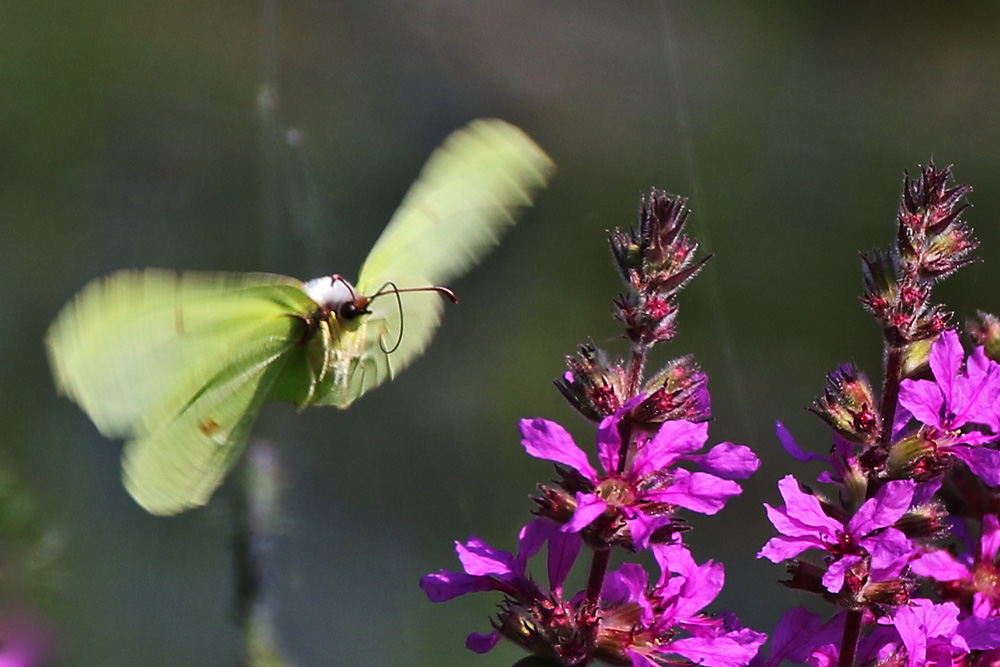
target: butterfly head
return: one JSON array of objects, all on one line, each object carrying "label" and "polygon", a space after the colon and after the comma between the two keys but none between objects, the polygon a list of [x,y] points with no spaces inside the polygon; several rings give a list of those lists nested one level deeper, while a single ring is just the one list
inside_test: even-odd
[{"label": "butterfly head", "polygon": [[356,319],[362,315],[369,313],[368,306],[373,297],[359,294],[353,285],[338,274],[308,281],[304,284],[303,288],[307,295],[321,307],[325,313],[335,315],[341,322],[348,322]]}]

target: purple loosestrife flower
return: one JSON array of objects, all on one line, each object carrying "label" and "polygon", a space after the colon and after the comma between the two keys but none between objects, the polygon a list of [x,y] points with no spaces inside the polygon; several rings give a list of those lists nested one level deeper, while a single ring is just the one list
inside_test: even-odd
[{"label": "purple loosestrife flower", "polygon": [[[709,515],[717,513],[728,499],[740,493],[742,488],[732,479],[747,478],[759,465],[759,461],[749,448],[728,443],[719,444],[705,454],[693,454],[707,442],[708,424],[680,420],[664,422],[651,437],[639,438],[635,447],[627,450],[624,462],[620,460],[622,452],[621,422],[630,409],[641,400],[641,396],[628,402],[613,415],[601,420],[597,435],[598,456],[603,472],[599,473],[592,467],[585,452],[578,447],[565,429],[552,421],[541,419],[522,420],[520,426],[523,447],[532,456],[556,462],[562,478],[560,490],[542,486],[544,496],[538,500],[542,514],[563,524],[562,531],[581,532],[588,543],[600,546],[619,544],[631,550],[645,548],[652,541],[669,541],[678,530],[673,515],[678,507]],[[709,472],[692,472],[676,466],[683,461],[694,463]],[[667,537],[653,536],[658,529],[664,529]]]},{"label": "purple loosestrife flower", "polygon": [[[491,650],[503,635],[536,655],[548,658],[562,665],[586,665],[595,660],[636,667],[658,667],[665,664],[678,664],[666,656],[681,656],[697,664],[713,667],[739,667],[749,663],[767,636],[739,626],[735,620],[708,616],[701,611],[720,593],[724,580],[722,565],[711,562],[698,566],[685,548],[678,545],[652,547],[662,573],[655,584],[650,585],[646,571],[639,564],[627,563],[606,577],[596,612],[589,610],[582,592],[568,601],[562,595],[561,586],[579,551],[580,537],[553,530],[551,522],[540,518],[522,529],[518,557],[492,548],[476,538],[455,546],[465,572],[443,571],[423,577],[421,586],[433,602],[444,601],[466,593],[498,589],[506,595],[490,634],[470,633],[466,646],[480,654]],[[525,574],[526,557],[537,552],[546,536],[549,541],[549,571],[551,590],[545,592]]]},{"label": "purple loosestrife flower", "polygon": [[911,563],[911,570],[916,574],[928,577],[938,582],[937,591],[943,599],[955,602],[965,612],[980,617],[1000,617],[1000,557],[1000,522],[994,514],[983,516],[978,548],[968,543],[966,553],[956,556],[945,549],[938,549],[922,555]]},{"label": "purple loosestrife flower", "polygon": [[[494,647],[503,633],[529,648],[530,644],[545,643],[546,637],[532,637],[533,630],[543,634],[547,630],[556,629],[573,636],[572,628],[557,627],[573,620],[567,605],[561,598],[562,585],[579,553],[581,544],[578,536],[561,533],[547,519],[535,519],[520,531],[518,553],[516,557],[505,551],[494,549],[474,535],[465,544],[456,542],[456,552],[465,572],[443,570],[423,577],[419,584],[432,602],[442,602],[467,593],[495,590],[504,593],[506,597],[494,627],[498,630],[489,634],[470,633],[465,646],[476,653],[486,653]],[[551,591],[547,593],[526,574],[527,561],[540,550],[547,539],[549,541],[548,569]]]},{"label": "purple loosestrife flower", "polygon": [[866,501],[846,523],[827,514],[819,500],[812,494],[803,492],[793,476],[786,476],[777,484],[786,505],[777,509],[765,503],[769,519],[781,535],[770,539],[757,555],[777,563],[792,558],[809,549],[819,549],[826,552],[827,571],[822,575],[822,585],[829,593],[838,594],[847,583],[846,596],[861,603],[874,591],[865,591],[869,583],[890,582],[901,575],[914,550],[910,541],[903,532],[893,526],[910,508],[916,485],[912,480],[889,481],[870,499]]},{"label": "purple loosestrife flower", "polygon": [[948,667],[968,663],[961,658],[975,651],[989,650],[1000,646],[1000,618],[987,619],[971,617],[959,620],[959,608],[951,602],[936,604],[926,599],[913,599],[910,604],[898,607],[892,616],[880,618],[878,622],[883,625],[891,625],[899,639],[885,641],[879,652],[880,665],[890,661],[908,667]]},{"label": "purple loosestrife flower", "polygon": [[[737,667],[749,663],[766,639],[766,635],[738,627],[731,627],[734,623],[723,618],[707,616],[700,611],[716,597],[723,587],[724,577],[722,565],[710,561],[698,567],[686,548],[679,545],[653,545],[652,550],[662,573],[654,586],[648,586],[646,571],[637,564],[627,563],[606,578],[602,597],[610,607],[622,610],[635,606],[640,610],[639,622],[630,626],[622,625],[617,631],[623,639],[624,654],[630,658],[632,667],[656,667],[666,664],[686,664],[665,656],[681,656],[696,664],[712,667]],[[624,664],[612,653],[602,657],[616,664]],[[683,632],[689,636],[677,636]]]},{"label": "purple loosestrife flower", "polygon": [[955,330],[946,330],[932,346],[928,360],[935,380],[903,380],[900,387],[899,404],[902,409],[897,417],[897,427],[902,426],[911,415],[924,425],[916,438],[910,438],[923,456],[940,458],[949,454],[965,462],[974,473],[990,486],[1000,486],[1000,451],[981,446],[996,439],[1000,429],[998,397],[1000,393],[1000,365],[988,359],[982,347],[977,347],[967,360]]}]

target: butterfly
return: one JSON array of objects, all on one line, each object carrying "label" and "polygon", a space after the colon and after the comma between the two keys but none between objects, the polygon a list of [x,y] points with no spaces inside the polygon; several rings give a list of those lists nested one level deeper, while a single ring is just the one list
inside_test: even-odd
[{"label": "butterfly", "polygon": [[521,130],[499,119],[478,119],[451,134],[430,157],[360,268],[356,285],[338,274],[304,282],[285,276],[262,273],[179,272],[161,269],[123,270],[91,282],[60,311],[46,335],[46,346],[57,388],[81,407],[104,436],[125,438],[122,460],[124,486],[138,503],[152,514],[173,514],[205,504],[241,454],[260,408],[269,401],[289,401],[299,406],[328,405],[345,408],[401,371],[425,350],[440,323],[444,297],[455,298],[442,284],[461,276],[484,257],[554,171],[552,160]]}]

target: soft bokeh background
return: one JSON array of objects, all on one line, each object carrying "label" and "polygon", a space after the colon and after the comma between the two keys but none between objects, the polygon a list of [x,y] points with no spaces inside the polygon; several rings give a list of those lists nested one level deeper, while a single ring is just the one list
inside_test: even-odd
[{"label": "soft bokeh background", "polygon": [[90,279],[127,266],[268,271],[309,278],[334,272],[352,275],[427,155],[449,131],[477,116],[500,116],[524,127],[560,165],[552,185],[495,254],[455,287],[460,296],[429,352],[400,378],[345,411],[268,406],[254,435],[278,446],[285,491],[272,590],[281,644],[296,665],[511,665],[521,654],[507,644],[480,658],[463,649],[465,634],[483,630],[498,598],[485,595],[433,606],[416,585],[422,573],[455,566],[451,541],[476,533],[499,547],[513,548],[536,483],[552,478],[551,466],[523,455],[515,428],[520,417],[543,416],[562,421],[588,445],[593,437],[550,384],[577,343],[590,336],[616,350],[608,303],[619,287],[605,246],[605,229],[633,223],[639,194],[654,186],[691,197],[691,231],[716,258],[681,298],[680,335],[657,360],[693,353],[709,375],[715,416],[711,438],[753,445],[764,463],[741,497],[715,518],[696,518],[690,541],[698,558],[724,561],[729,581],[713,610],[732,609],[754,628],[770,631],[781,612],[803,598],[777,585],[783,569],[753,557],[770,533],[760,502],[776,500],[775,480],[791,471],[814,476],[779,451],[772,423],[779,418],[813,451],[828,449],[828,434],[804,408],[821,390],[825,374],[851,357],[877,379],[881,355],[876,328],[859,306],[859,251],[889,244],[902,173],[934,157],[976,188],[967,218],[979,233],[983,262],[962,271],[937,293],[964,319],[978,308],[1000,311],[1000,160],[1000,4],[974,3],[631,2],[572,1],[469,3],[452,0],[202,0],[147,2],[13,1],[0,6],[0,459],[33,504],[36,525],[56,531],[62,545],[36,601],[61,639],[60,665],[236,665],[242,640],[234,624],[232,544],[239,484],[231,479],[208,507],[172,519],[148,516],[126,496],[119,479],[120,444],[104,440],[75,406],[55,395],[40,341],[59,307]]}]

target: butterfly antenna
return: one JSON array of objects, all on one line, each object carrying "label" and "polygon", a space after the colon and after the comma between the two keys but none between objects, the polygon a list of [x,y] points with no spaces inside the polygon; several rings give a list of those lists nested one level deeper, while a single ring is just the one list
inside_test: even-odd
[{"label": "butterfly antenna", "polygon": [[374,299],[387,293],[392,292],[396,297],[400,318],[400,330],[396,342],[391,349],[386,349],[381,337],[379,341],[379,348],[387,355],[392,353],[398,348],[401,343],[403,335],[403,329],[405,320],[403,312],[401,298],[400,294],[404,292],[425,292],[427,291],[436,292],[446,297],[453,303],[458,304],[458,299],[454,292],[447,288],[439,286],[435,286],[404,288],[400,289],[391,281],[387,281],[370,297],[369,302]]},{"label": "butterfly antenna", "polygon": [[400,291],[393,282],[386,282],[372,298],[384,293],[383,290],[391,286],[391,290],[395,295],[397,302],[397,307],[399,312],[400,328],[396,342],[391,349],[386,349],[382,337],[379,338],[379,348],[387,355],[392,354],[400,345],[403,337],[404,319]]}]

